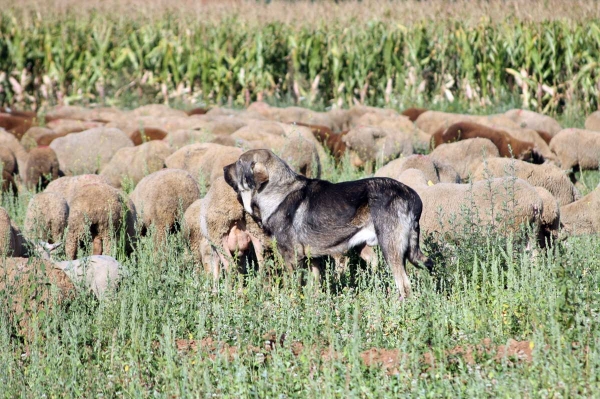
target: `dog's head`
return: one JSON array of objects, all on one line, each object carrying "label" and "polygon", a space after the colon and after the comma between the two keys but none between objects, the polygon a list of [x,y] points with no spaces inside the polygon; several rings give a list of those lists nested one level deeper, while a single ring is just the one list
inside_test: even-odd
[{"label": "dog's head", "polygon": [[296,175],[289,167],[286,163],[269,150],[264,149],[252,150],[243,153],[235,163],[223,167],[225,180],[241,197],[244,208],[249,214],[254,215],[252,201],[255,196],[262,192],[270,185],[276,185],[290,176]]}]

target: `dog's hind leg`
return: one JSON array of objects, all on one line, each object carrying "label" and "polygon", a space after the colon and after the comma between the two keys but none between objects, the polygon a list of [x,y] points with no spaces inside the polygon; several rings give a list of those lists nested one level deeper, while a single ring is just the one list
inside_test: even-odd
[{"label": "dog's hind leg", "polygon": [[411,293],[411,286],[410,281],[405,269],[405,262],[407,255],[409,243],[409,230],[403,220],[396,223],[392,222],[389,218],[383,218],[384,220],[374,224],[378,240],[385,260],[392,270],[396,286],[399,290],[401,299],[407,298]]}]

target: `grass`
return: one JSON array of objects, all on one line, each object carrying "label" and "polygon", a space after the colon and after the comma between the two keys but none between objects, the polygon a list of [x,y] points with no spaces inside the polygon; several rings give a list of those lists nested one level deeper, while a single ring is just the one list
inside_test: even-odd
[{"label": "grass", "polygon": [[[598,236],[572,238],[534,256],[516,241],[496,233],[483,236],[466,236],[457,244],[441,248],[444,268],[433,276],[410,267],[415,297],[400,303],[387,267],[372,270],[356,266],[354,275],[328,273],[319,289],[302,270],[289,275],[269,272],[282,267],[270,260],[265,269],[246,276],[227,275],[214,290],[212,281],[190,258],[184,236],[172,234],[165,245],[155,249],[151,237],[144,238],[130,258],[115,250],[128,275],[114,296],[100,302],[90,294],[81,291],[71,303],[37,311],[29,335],[21,335],[14,321],[10,323],[6,305],[11,293],[0,293],[0,396],[5,397],[326,397],[591,397],[600,389],[599,372],[600,253]],[[512,338],[532,349],[532,360],[475,351],[473,363],[457,350],[479,345],[487,338],[494,346],[507,344]],[[3,197],[2,204],[21,227],[28,199],[28,193],[18,198]],[[390,366],[364,363],[364,352],[372,348],[390,349],[395,356]],[[339,169],[325,167],[326,178],[337,181],[361,177],[345,163]],[[588,173],[588,179],[598,179],[598,173]],[[426,356],[434,356],[434,366]]]}]

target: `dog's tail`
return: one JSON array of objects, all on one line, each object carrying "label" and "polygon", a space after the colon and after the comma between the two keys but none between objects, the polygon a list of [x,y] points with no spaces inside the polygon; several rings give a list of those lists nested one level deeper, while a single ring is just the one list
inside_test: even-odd
[{"label": "dog's tail", "polygon": [[433,261],[422,253],[419,243],[420,241],[420,227],[418,221],[415,221],[413,227],[410,232],[409,243],[408,247],[407,256],[408,260],[414,265],[420,268],[425,267],[430,273],[433,269]]}]

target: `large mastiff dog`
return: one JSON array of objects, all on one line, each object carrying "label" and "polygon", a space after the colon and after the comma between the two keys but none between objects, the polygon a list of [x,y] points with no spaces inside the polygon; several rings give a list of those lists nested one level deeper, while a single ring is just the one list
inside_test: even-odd
[{"label": "large mastiff dog", "polygon": [[283,161],[269,150],[250,150],[241,155],[236,163],[224,167],[225,180],[238,193],[245,210],[261,224],[267,234],[274,238],[288,268],[292,268],[300,261],[326,256],[337,256],[354,247],[380,245],[384,258],[392,269],[396,285],[402,299],[410,294],[410,282],[405,270],[405,259],[418,266],[424,265],[431,271],[432,261],[423,255],[419,246],[419,221],[422,210],[422,201],[413,189],[395,180],[387,178],[372,178],[335,184],[327,181],[307,178],[296,173]]}]

